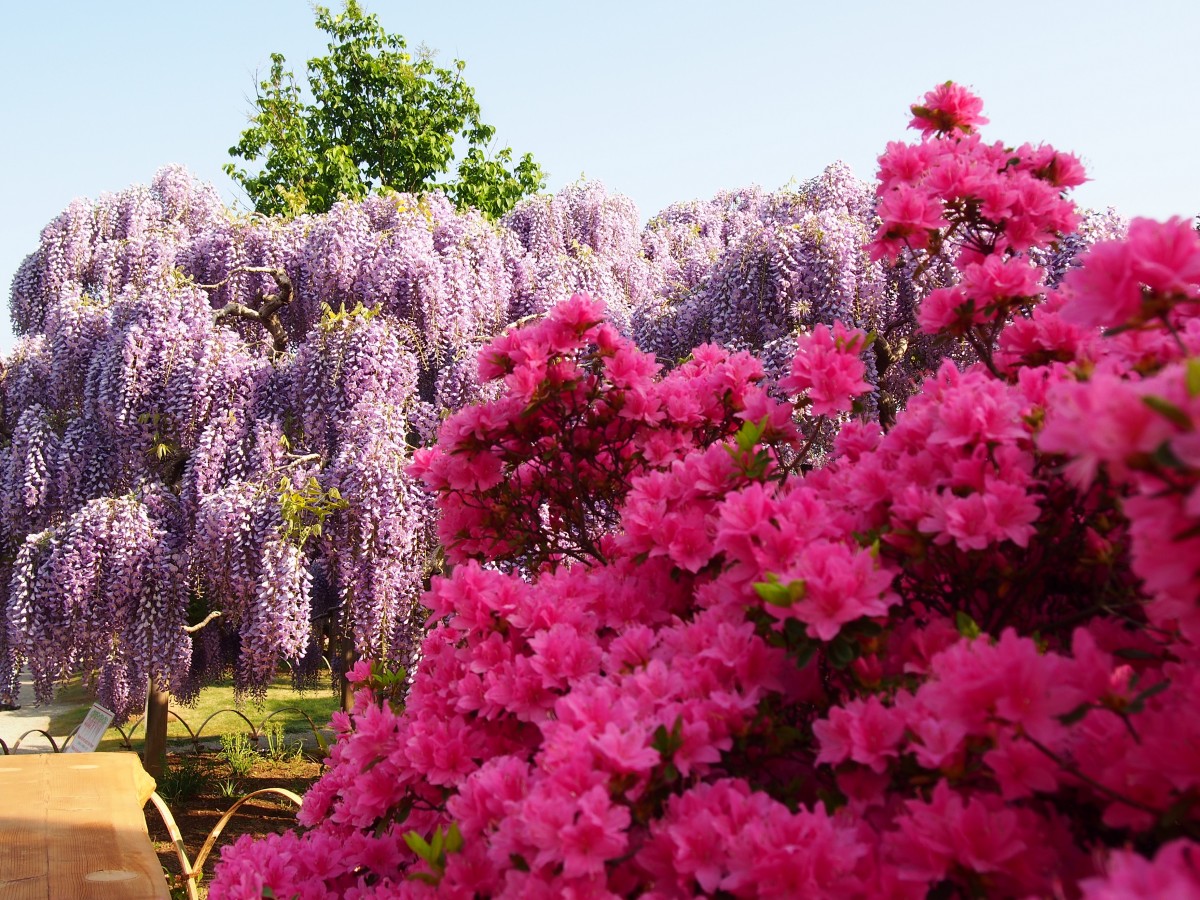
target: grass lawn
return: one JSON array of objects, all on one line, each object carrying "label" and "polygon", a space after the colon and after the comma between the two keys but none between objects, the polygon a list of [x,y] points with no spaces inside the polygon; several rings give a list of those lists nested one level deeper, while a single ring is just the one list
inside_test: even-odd
[{"label": "grass lawn", "polygon": [[[234,712],[220,712],[225,709],[237,709],[261,734],[263,721],[274,713],[280,713],[270,720],[282,723],[285,733],[292,735],[312,735],[308,721],[291,707],[301,710],[309,716],[318,729],[328,726],[331,715],[339,707],[339,697],[328,688],[323,687],[300,693],[293,690],[290,675],[282,673],[268,689],[265,701],[260,705],[248,699],[239,706],[235,703],[232,678],[203,689],[194,707],[171,703],[171,711],[184,719],[193,731],[200,730],[199,738],[203,744],[218,744],[222,733],[250,733],[251,725]],[[54,702],[75,705],[71,710],[52,717],[49,729],[52,734],[67,734],[82,722],[95,696],[76,678],[58,689]],[[190,744],[191,739],[187,729],[172,714],[168,721],[168,744]],[[109,728],[98,750],[117,750],[123,747],[122,735],[114,728]],[[133,749],[140,752],[144,738],[144,724],[138,724],[132,740]]]}]

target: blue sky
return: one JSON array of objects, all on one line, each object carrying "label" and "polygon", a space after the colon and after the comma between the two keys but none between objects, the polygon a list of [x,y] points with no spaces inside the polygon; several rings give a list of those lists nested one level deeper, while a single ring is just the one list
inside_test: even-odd
[{"label": "blue sky", "polygon": [[[1003,4],[860,2],[637,2],[569,3],[364,0],[389,30],[437,50],[442,63],[464,58],[467,79],[502,144],[533,153],[550,175],[550,190],[587,176],[633,198],[645,218],[672,202],[710,196],[717,190],[755,184],[770,188],[815,175],[837,158],[868,179],[887,140],[906,139],[907,107],[937,82],[952,79],[971,85],[984,98],[988,137],[1012,143],[1042,140],[1082,155],[1093,181],[1075,194],[1079,203],[1161,218],[1200,213],[1200,2],[1007,2]],[[0,268],[5,294],[20,260],[36,247],[40,229],[73,199],[147,182],[161,165],[178,162],[216,185],[229,204],[244,200],[221,170],[246,121],[256,81],[274,51],[283,52],[297,74],[325,45],[306,0],[209,0],[201,2],[4,2],[0,43],[0,78],[5,139],[0,141]],[[5,302],[0,324],[0,351],[12,347]]]}]

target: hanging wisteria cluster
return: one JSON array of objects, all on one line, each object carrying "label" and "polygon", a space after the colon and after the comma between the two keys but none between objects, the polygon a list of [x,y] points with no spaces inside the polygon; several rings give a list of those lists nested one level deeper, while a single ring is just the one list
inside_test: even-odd
[{"label": "hanging wisteria cluster", "polygon": [[[359,653],[408,660],[420,641],[415,603],[438,558],[436,515],[427,494],[406,473],[414,448],[431,445],[449,412],[499,395],[476,371],[477,353],[511,323],[539,315],[581,290],[604,301],[610,322],[670,369],[706,341],[759,355],[771,382],[787,374],[795,333],[838,320],[877,334],[863,358],[871,392],[861,406],[884,420],[946,349],[914,333],[917,300],[948,277],[936,265],[872,261],[861,248],[876,226],[873,191],[839,163],[796,189],[726,192],[709,201],[673,205],[640,229],[634,204],[590,182],[522,202],[498,226],[435,195],[391,195],[338,204],[327,214],[286,219],[236,215],[179,167],[163,169],[151,184],[71,205],[49,225],[12,282],[11,317],[23,339],[3,366],[0,466],[0,701],[13,700],[21,665],[31,665],[43,699],[56,680],[81,670],[96,678],[102,700],[124,717],[142,706],[149,676],[186,699],[204,680],[232,665],[239,689],[255,693],[273,677],[280,657],[297,662],[299,676],[320,662],[326,636],[341,633]],[[1122,226],[1110,215],[1048,251],[1047,270],[1066,270],[1075,253]],[[183,626],[208,620],[206,629],[190,634]]]},{"label": "hanging wisteria cluster", "polygon": [[525,254],[516,267],[518,283],[512,309],[514,320],[541,313],[578,291],[610,299],[609,316],[619,329],[628,332],[635,311],[653,300],[659,284],[658,270],[644,252],[636,207],[627,197],[608,194],[598,182],[572,185],[552,196],[528,198],[503,218],[504,228],[515,237]]},{"label": "hanging wisteria cluster", "polygon": [[766,350],[768,356],[781,355],[774,349],[800,329],[837,319],[885,326],[896,313],[886,295],[884,268],[870,263],[862,248],[873,224],[872,196],[868,186],[854,178],[844,164],[834,164],[819,177],[795,189],[768,194],[756,188],[718,195],[712,202],[674,205],[652,220],[647,229],[646,244],[651,256],[660,262],[666,285],[655,304],[642,307],[637,341],[645,349],[667,359],[679,358],[702,342],[716,342],[734,349]]}]

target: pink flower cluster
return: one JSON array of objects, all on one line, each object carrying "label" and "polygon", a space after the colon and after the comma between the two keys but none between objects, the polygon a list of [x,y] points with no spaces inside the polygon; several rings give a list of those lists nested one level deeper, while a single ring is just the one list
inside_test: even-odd
[{"label": "pink flower cluster", "polygon": [[860,353],[869,343],[868,336],[859,329],[848,329],[839,321],[835,321],[832,329],[820,324],[799,338],[798,347],[793,357],[789,374],[779,381],[780,389],[797,393],[806,392],[811,412],[818,416],[850,411],[854,397],[871,392],[873,388],[865,379],[865,366]]},{"label": "pink flower cluster", "polygon": [[914,104],[911,108],[913,116],[909,126],[921,131],[923,138],[935,133],[946,134],[957,130],[967,134],[971,133],[977,125],[987,124],[989,120],[981,115],[983,106],[982,100],[960,85],[948,81],[926,93],[922,104]]},{"label": "pink flower cluster", "polygon": [[[924,218],[929,250],[965,241],[956,256],[964,292],[991,278],[1013,297],[961,332],[980,342],[979,363],[934,371],[888,431],[856,419],[843,426],[828,464],[806,473],[792,406],[766,396],[753,359],[706,347],[668,376],[604,326],[599,305],[579,296],[484,350],[480,368],[505,382],[506,395],[453,417],[416,468],[438,495],[452,568],[424,597],[431,616],[421,661],[403,703],[384,698],[395,677],[364,665],[354,715],[342,718],[329,772],[304,800],[303,833],[237,843],[223,853],[209,896],[484,897],[572,898],[1046,896],[1103,898],[1200,895],[1200,719],[1193,710],[1200,675],[1200,325],[1200,243],[1177,223],[1137,223],[1130,245],[1104,244],[1050,296],[1006,268],[1072,218],[1057,191],[1079,178],[1072,162],[1050,151],[1014,151],[1002,167],[975,138],[980,106],[966,91],[943,85],[914,114],[932,133],[918,149],[885,155],[943,211]],[[854,360],[866,339],[837,325],[802,336],[785,390],[807,394],[814,412],[843,413],[863,386]],[[999,219],[988,205],[1001,188],[1018,194]],[[992,185],[961,193],[972,171]],[[1126,280],[1137,286],[1138,305],[1121,298]]]},{"label": "pink flower cluster", "polygon": [[660,366],[608,323],[603,304],[581,294],[559,304],[535,324],[508,332],[480,351],[480,378],[502,379],[507,391],[497,402],[464,408],[445,422],[436,447],[418,452],[412,472],[440,496],[439,535],[450,561],[503,558],[532,570],[567,559],[601,558],[598,538],[612,529],[634,473],[664,467],[695,448],[731,435],[746,421],[765,421],[769,436],[795,436],[791,408],[770,398],[755,382],[763,376],[760,362],[747,353],[731,353],[709,344],[694,349],[691,359],[659,379]]},{"label": "pink flower cluster", "polygon": [[962,87],[948,82],[927,94],[923,104],[913,106],[913,127],[922,130],[922,140],[915,144],[891,142],[879,160],[877,213],[882,220],[870,248],[873,260],[909,254],[951,260],[959,275],[956,285],[934,289],[922,303],[917,318],[923,332],[961,337],[990,368],[996,338],[1014,312],[1027,313],[1040,298],[1046,271],[1032,263],[1027,251],[1049,245],[1080,222],[1065,192],[1086,180],[1079,159],[1048,146],[1026,144],[1014,149],[1000,142],[984,143],[974,126],[983,123],[980,100]]}]

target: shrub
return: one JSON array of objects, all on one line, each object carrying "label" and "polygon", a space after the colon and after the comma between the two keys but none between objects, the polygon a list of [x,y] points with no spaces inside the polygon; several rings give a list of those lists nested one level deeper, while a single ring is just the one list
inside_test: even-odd
[{"label": "shrub", "polygon": [[[783,389],[803,395],[784,403],[763,391],[754,359],[707,346],[667,377],[603,323],[603,306],[576,296],[540,321],[497,340],[481,354],[481,375],[504,380],[503,398],[454,415],[414,469],[438,495],[450,571],[425,596],[431,627],[403,707],[375,700],[376,671],[360,662],[354,716],[340,716],[330,771],[307,795],[299,818],[307,833],[239,841],[223,854],[211,896],[289,895],[578,897],[1044,895],[1198,890],[1195,794],[1200,781],[1200,723],[1190,710],[1200,679],[1200,570],[1200,239],[1187,222],[1132,222],[1128,241],[1102,242],[1051,292],[1030,254],[1076,221],[1063,192],[1083,177],[1075,159],[1047,148],[982,143],[978,99],[948,83],[913,108],[921,143],[890,145],[882,160],[875,256],[953,265],[959,281],[924,302],[921,326],[959,347],[963,365],[947,362],[930,375],[890,429],[844,416],[863,387],[858,359],[870,337],[840,326],[801,335]],[[808,472],[810,444],[792,418],[804,405],[840,429],[829,462]]]}]

